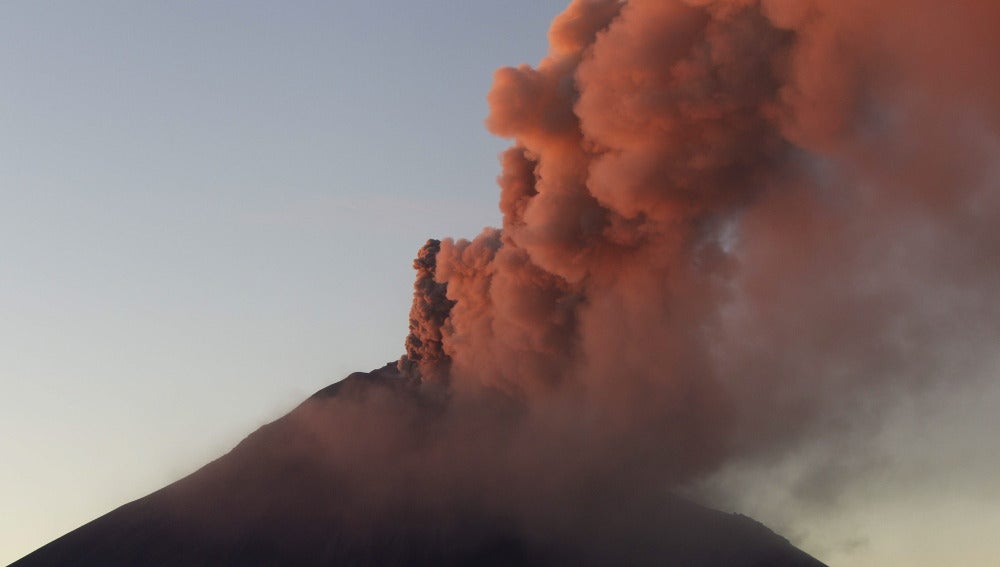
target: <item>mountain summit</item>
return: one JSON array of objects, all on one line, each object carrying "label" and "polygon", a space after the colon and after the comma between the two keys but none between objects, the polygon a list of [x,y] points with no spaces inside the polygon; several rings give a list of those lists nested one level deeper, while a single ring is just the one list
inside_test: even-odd
[{"label": "mountain summit", "polygon": [[[316,394],[287,415],[259,429],[224,456],[178,482],[121,507],[52,542],[14,563],[12,567],[93,566],[279,566],[362,565],[406,566],[441,565],[641,565],[819,567],[823,565],[749,517],[710,510],[665,494],[631,494],[629,486],[581,481],[569,489],[544,490],[526,510],[521,495],[489,493],[506,484],[487,477],[480,486],[427,464],[428,473],[414,472],[413,456],[442,449],[416,435],[403,437],[415,447],[398,451],[398,461],[382,453],[388,445],[369,442],[399,433],[365,431],[387,426],[382,415],[358,420],[349,414],[364,407],[411,412],[405,419],[415,430],[431,428],[450,411],[446,403],[426,396],[391,365],[372,373],[356,373]],[[366,465],[352,470],[336,457],[339,452]],[[462,469],[462,454],[437,455]],[[321,426],[342,425],[329,439]],[[563,485],[565,479],[538,479],[541,484]],[[451,486],[439,486],[429,477],[437,475]],[[375,461],[385,462],[384,468],[366,466]],[[508,498],[519,505],[506,506]]]}]

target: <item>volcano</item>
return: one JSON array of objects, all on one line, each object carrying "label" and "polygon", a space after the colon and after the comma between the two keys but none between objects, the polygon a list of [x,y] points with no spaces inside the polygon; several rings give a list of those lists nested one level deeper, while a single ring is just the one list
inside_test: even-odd
[{"label": "volcano", "polygon": [[[831,510],[838,493],[866,485],[856,502],[886,486],[925,467],[924,431],[933,431],[918,399],[974,392],[995,367],[1000,295],[1000,192],[1000,84],[995,79],[997,2],[953,1],[945,18],[936,2],[812,0],[572,0],[549,28],[549,51],[537,64],[498,68],[488,95],[487,129],[513,143],[500,155],[500,225],[470,238],[428,239],[414,263],[417,274],[404,353],[397,363],[349,377],[319,392],[194,474],[94,521],[15,563],[18,567],[61,565],[550,565],[815,566],[821,564],[751,518],[708,509],[677,495],[738,509],[743,495],[785,491],[771,509],[809,503],[810,512]],[[902,445],[884,426],[897,418],[910,433]],[[348,244],[367,254],[364,233]],[[951,484],[934,481],[929,493]]]},{"label": "volcano", "polygon": [[[540,530],[499,509],[490,509],[472,500],[442,508],[413,497],[427,493],[416,487],[385,486],[381,501],[372,504],[371,487],[380,487],[380,470],[367,471],[363,498],[358,498],[358,479],[317,457],[314,413],[368,404],[373,397],[415,408],[417,419],[432,422],[449,410],[437,400],[427,399],[416,386],[397,371],[394,364],[369,373],[356,373],[316,393],[287,415],[257,430],[224,456],[171,485],[121,507],[57,539],[14,563],[11,567],[75,566],[163,566],[478,565],[640,565],[822,567],[821,563],[747,516],[718,512],[664,493],[618,498],[628,487],[611,487],[608,494],[576,492],[573,499],[538,503],[540,508],[555,507],[574,518],[555,530]],[[356,431],[338,439],[365,439],[363,432]],[[645,529],[636,531],[629,527],[640,521]]]}]

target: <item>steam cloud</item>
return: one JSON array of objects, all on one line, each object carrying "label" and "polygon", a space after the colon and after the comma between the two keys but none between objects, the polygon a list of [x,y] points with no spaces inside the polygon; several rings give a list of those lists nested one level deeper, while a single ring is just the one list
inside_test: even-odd
[{"label": "steam cloud", "polygon": [[1000,78],[993,60],[1000,51],[1000,3],[986,1],[892,0],[576,0],[551,24],[549,54],[538,65],[499,69],[489,96],[488,129],[515,142],[502,156],[500,207],[504,225],[469,240],[430,241],[420,254],[410,337],[399,369],[446,395],[454,407],[497,396],[516,406],[519,430],[531,431],[533,460],[548,452],[580,450],[587,467],[614,461],[613,470],[675,486],[698,481],[740,460],[779,461],[803,447],[873,431],[893,400],[931,387],[970,388],[975,368],[1000,339],[1000,227]]}]

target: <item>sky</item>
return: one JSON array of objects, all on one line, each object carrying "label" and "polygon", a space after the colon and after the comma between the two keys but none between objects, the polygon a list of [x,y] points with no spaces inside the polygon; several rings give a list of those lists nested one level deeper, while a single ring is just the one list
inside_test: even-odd
[{"label": "sky", "polygon": [[482,125],[493,70],[503,64],[534,63],[546,52],[546,28],[564,2],[528,0],[414,3],[378,0],[361,2],[11,2],[0,8],[0,155],[0,432],[0,565],[130,500],[178,479],[228,450],[247,434],[351,371],[377,368],[402,354],[412,290],[412,259],[427,237],[472,234],[499,222],[495,178],[504,141],[491,136]]},{"label": "sky", "polygon": [[[566,0],[298,2],[251,2],[10,2],[0,7],[0,259],[0,564],[5,564],[98,516],[182,477],[222,454],[257,427],[286,413],[313,392],[354,371],[377,368],[402,354],[412,290],[412,259],[427,237],[476,236],[485,225],[498,226],[497,156],[508,143],[489,134],[483,125],[494,68],[538,61],[547,51],[546,30]],[[982,433],[995,430],[1000,356],[971,362],[982,388],[945,395],[932,391],[896,403],[876,436],[888,467],[865,465],[857,483],[807,505],[786,495],[796,471],[770,468],[734,472],[755,488],[730,501],[826,562],[847,566],[985,564],[997,548],[986,544],[1000,528],[1000,481],[991,480],[1000,452]]]}]

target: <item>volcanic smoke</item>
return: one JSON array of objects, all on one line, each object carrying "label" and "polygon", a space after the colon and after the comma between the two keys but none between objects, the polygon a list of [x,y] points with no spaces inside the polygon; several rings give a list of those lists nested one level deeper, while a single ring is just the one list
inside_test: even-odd
[{"label": "volcanic smoke", "polygon": [[537,67],[500,68],[489,96],[488,129],[515,142],[500,159],[502,229],[487,229],[473,240],[430,241],[420,254],[411,329],[400,370],[447,391],[455,405],[490,392],[524,407],[523,422],[587,445],[587,453],[649,470],[658,481],[687,482],[714,472],[736,458],[783,458],[800,446],[869,426],[892,396],[959,374],[970,355],[998,342],[1000,267],[998,140],[1000,84],[991,56],[1000,53],[1000,4],[988,2],[781,0],[620,1],[576,0],[551,24],[549,54]]},{"label": "volcanic smoke", "polygon": [[[587,549],[596,564],[656,564],[663,525],[651,521],[650,503],[671,491],[707,496],[711,479],[743,463],[771,465],[847,446],[858,452],[896,402],[923,391],[977,388],[974,369],[1000,342],[1000,98],[1000,3],[984,0],[575,0],[551,25],[549,54],[538,64],[498,69],[489,96],[489,131],[514,142],[501,156],[501,228],[488,228],[475,238],[431,240],[420,251],[406,353],[394,366],[339,384],[307,401],[266,437],[269,454],[310,498],[279,495],[296,517],[333,518],[355,544],[387,526],[418,526],[443,538],[470,516],[475,526],[504,525],[534,541],[558,541]],[[221,531],[241,531],[219,504],[191,500],[177,505]],[[837,471],[817,471],[817,491],[838,489]],[[265,508],[250,496],[237,506],[251,523]],[[267,470],[268,460],[243,465]]]}]

